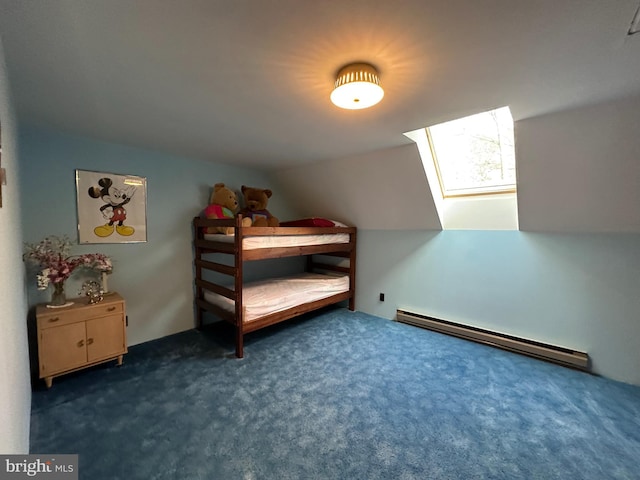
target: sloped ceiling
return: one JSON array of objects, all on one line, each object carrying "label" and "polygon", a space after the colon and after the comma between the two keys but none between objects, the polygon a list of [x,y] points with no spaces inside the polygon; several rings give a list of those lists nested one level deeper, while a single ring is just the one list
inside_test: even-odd
[{"label": "sloped ceiling", "polygon": [[417,148],[414,144],[376,151],[372,153],[280,170],[274,174],[282,192],[289,198],[295,198],[301,216],[323,216],[365,229],[417,229],[440,230],[441,225]]},{"label": "sloped ceiling", "polygon": [[[275,169],[361,154],[410,143],[401,133],[493,107],[509,105],[517,120],[639,92],[640,86],[639,38],[626,35],[639,0],[392,0],[233,0],[54,0],[44,1],[0,0],[0,32],[19,120],[101,139],[208,160]],[[386,94],[382,103],[370,110],[353,112],[338,109],[328,101],[335,73],[344,63],[367,60],[378,67]]]},{"label": "sloped ceiling", "polygon": [[640,233],[640,134],[640,95],[520,121],[516,125],[516,147],[520,230],[530,231],[573,232],[586,233],[597,232]]},{"label": "sloped ceiling", "polygon": [[[306,215],[327,215],[369,229],[441,229],[415,145],[402,133],[508,104],[516,121],[519,223],[522,230],[572,232],[640,232],[640,141],[636,140],[640,116],[640,34],[626,35],[640,0],[341,0],[48,0],[0,0],[0,33],[19,125],[33,124],[98,139],[222,163],[237,164],[271,171],[285,195],[296,200]],[[344,111],[329,102],[335,74],[344,64],[356,61],[370,62],[378,68],[386,96],[379,105],[364,111]]]},{"label": "sloped ceiling", "polygon": [[[548,114],[516,122],[517,202],[519,230],[533,232],[572,233],[640,233],[640,95]],[[372,230],[415,229],[441,230],[441,224],[416,145],[407,145],[329,161],[283,169],[273,174],[283,194],[295,200],[302,216],[326,216]]]}]

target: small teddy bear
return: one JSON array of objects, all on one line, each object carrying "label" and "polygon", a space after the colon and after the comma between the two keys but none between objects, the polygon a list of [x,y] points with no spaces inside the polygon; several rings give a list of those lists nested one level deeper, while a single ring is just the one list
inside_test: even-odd
[{"label": "small teddy bear", "polygon": [[[209,205],[204,209],[203,215],[208,219],[235,218],[235,214],[238,208],[237,196],[235,192],[226,187],[224,183],[216,183],[210,197]],[[229,235],[234,233],[234,227],[205,227],[205,233],[221,233]],[[243,218],[243,226],[251,226],[251,222],[248,218],[246,222]]]},{"label": "small teddy bear", "polygon": [[244,199],[244,208],[241,209],[240,214],[245,218],[251,219],[252,226],[259,227],[269,226],[270,227],[275,227],[279,226],[279,220],[267,210],[268,199],[273,195],[271,189],[264,189],[249,187],[243,185],[241,189]]}]

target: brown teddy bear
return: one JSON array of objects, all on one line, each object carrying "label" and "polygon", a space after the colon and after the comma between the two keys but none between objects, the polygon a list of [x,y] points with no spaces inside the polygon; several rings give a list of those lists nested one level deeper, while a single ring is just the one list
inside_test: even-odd
[{"label": "brown teddy bear", "polygon": [[252,226],[259,227],[269,226],[270,227],[275,227],[279,226],[279,220],[267,210],[268,199],[272,196],[272,191],[268,189],[262,189],[250,187],[243,185],[241,188],[244,199],[244,208],[241,209],[240,214],[244,217],[252,220]]},{"label": "brown teddy bear", "polygon": [[[204,216],[208,219],[234,218],[238,207],[237,194],[225,186],[224,183],[216,183],[210,197],[209,205],[204,210]],[[205,227],[205,233],[221,233],[229,235],[234,233],[234,227]],[[249,219],[243,220],[243,226],[251,226],[251,220]]]}]

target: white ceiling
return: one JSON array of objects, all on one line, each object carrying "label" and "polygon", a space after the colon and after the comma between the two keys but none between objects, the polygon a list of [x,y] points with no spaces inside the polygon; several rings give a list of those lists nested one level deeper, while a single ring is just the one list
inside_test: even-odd
[{"label": "white ceiling", "polygon": [[[275,169],[369,152],[409,143],[403,132],[507,104],[517,120],[640,92],[640,35],[626,36],[639,2],[635,0],[119,0],[0,0],[0,32],[19,122],[36,124],[111,141],[214,161]],[[328,101],[336,71],[351,61],[365,61],[377,65],[386,94],[381,104],[364,111],[342,111]]]}]

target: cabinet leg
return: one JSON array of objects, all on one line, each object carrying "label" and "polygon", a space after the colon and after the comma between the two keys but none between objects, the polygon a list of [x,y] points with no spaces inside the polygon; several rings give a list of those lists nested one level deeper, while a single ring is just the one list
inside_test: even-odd
[{"label": "cabinet leg", "polygon": [[53,379],[53,377],[45,377],[44,380],[45,380],[45,384],[47,388],[47,389],[51,388]]},{"label": "cabinet leg", "polygon": [[123,363],[123,355],[119,355],[117,359],[117,366],[121,366]]}]

